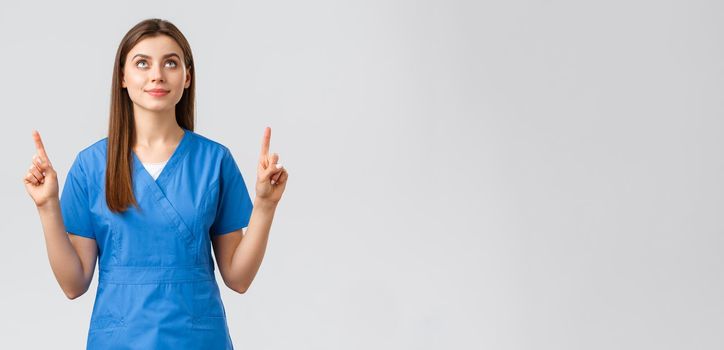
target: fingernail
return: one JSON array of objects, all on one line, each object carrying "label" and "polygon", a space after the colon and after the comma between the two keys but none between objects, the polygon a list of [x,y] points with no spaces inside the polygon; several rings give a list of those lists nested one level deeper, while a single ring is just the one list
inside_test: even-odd
[{"label": "fingernail", "polygon": [[276,168],[279,169],[280,169],[284,166],[281,164],[276,164]]},{"label": "fingernail", "polygon": [[275,184],[276,183],[275,180],[271,180],[271,184]]}]

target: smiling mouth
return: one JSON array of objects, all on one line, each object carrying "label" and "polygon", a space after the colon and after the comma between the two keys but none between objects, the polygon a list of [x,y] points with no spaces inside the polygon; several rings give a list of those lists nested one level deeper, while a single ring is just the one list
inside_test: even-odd
[{"label": "smiling mouth", "polygon": [[163,96],[168,94],[169,92],[170,91],[160,90],[152,90],[150,91],[145,91],[148,93],[153,96]]}]

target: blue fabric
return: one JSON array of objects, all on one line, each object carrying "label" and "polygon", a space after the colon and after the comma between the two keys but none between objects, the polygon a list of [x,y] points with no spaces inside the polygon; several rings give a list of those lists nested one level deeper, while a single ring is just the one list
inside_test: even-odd
[{"label": "blue fabric", "polygon": [[99,252],[99,282],[88,332],[87,349],[234,349],[227,326],[225,310],[215,278],[210,235],[228,233],[248,226],[253,206],[242,175],[228,148],[189,130],[184,130],[184,136],[158,178],[154,180],[141,163],[136,154],[132,153],[132,169],[133,191],[140,208],[132,207],[121,213],[110,212],[105,201],[105,172],[107,137],[80,151],[69,171],[61,197],[61,210],[68,233],[96,239]]},{"label": "blue fabric", "polygon": [[242,215],[246,213],[250,214],[253,206],[241,173],[232,155],[227,149],[221,163],[219,182],[220,193],[218,206],[220,210],[217,213],[216,218],[211,228],[211,235],[218,235],[231,232],[239,228],[248,226],[250,215]]},{"label": "blue fabric", "polygon": [[[71,166],[68,173],[60,200],[62,216],[67,232],[86,237],[95,239],[95,236],[92,223],[92,214],[88,203],[91,195],[87,182],[87,178],[82,168],[79,155],[77,156]],[[96,189],[91,187],[92,191]]]}]

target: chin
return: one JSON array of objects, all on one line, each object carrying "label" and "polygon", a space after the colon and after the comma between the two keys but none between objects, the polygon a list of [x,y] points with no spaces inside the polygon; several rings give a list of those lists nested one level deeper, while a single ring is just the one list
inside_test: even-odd
[{"label": "chin", "polygon": [[162,112],[168,110],[174,110],[175,106],[176,105],[164,105],[162,106],[151,106],[148,108],[146,108],[147,110],[155,112]]},{"label": "chin", "polygon": [[171,104],[167,102],[156,102],[154,103],[144,103],[136,104],[139,108],[150,111],[155,112],[162,112],[170,109],[174,109],[175,108],[175,104]]}]

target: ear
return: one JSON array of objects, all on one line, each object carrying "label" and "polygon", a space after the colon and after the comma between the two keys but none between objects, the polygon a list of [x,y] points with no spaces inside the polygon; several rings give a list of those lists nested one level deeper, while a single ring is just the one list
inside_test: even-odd
[{"label": "ear", "polygon": [[190,83],[192,78],[191,73],[191,69],[189,68],[191,67],[187,68],[186,80],[184,84],[184,87],[185,89],[190,87]]},{"label": "ear", "polygon": [[120,72],[121,78],[122,89],[123,88],[127,88],[125,78],[124,70],[122,68]]}]

